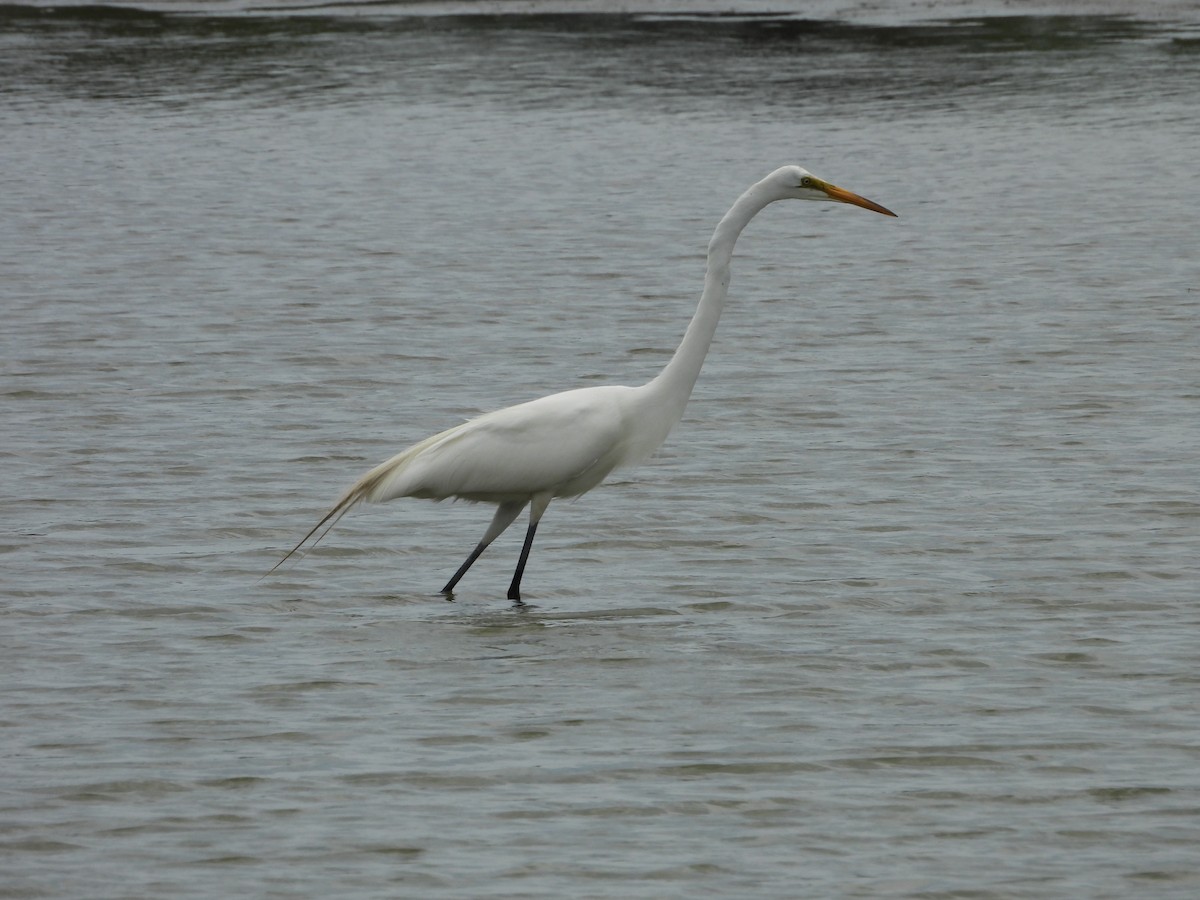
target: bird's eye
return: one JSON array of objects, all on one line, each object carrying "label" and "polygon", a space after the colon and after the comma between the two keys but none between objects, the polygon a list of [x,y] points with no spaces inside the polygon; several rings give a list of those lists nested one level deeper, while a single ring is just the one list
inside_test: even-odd
[{"label": "bird's eye", "polygon": [[800,186],[807,188],[812,187],[813,179],[806,176],[801,178]]}]

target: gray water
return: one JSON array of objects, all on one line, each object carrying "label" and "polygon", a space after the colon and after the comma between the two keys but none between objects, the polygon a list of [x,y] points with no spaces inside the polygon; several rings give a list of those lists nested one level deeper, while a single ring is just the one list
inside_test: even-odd
[{"label": "gray water", "polygon": [[[0,15],[0,300],[4,309],[0,525],[0,897],[1193,897],[1200,889],[1199,615],[1200,295],[1197,290],[1200,33],[1194,23],[1113,17],[1017,17],[878,25],[757,17],[176,17],[6,8]],[[497,540],[448,602],[436,593],[485,529],[490,508],[406,501],[354,510],[309,556],[259,579],[362,471],[414,441],[481,411],[576,385],[644,382],[669,358],[700,292],[705,244],[715,222],[746,184],[790,161],[898,211],[898,220],[836,205],[776,204],[751,225],[738,247],[730,304],[688,412],[656,460],[546,514],[517,608],[503,598],[524,527]]]}]

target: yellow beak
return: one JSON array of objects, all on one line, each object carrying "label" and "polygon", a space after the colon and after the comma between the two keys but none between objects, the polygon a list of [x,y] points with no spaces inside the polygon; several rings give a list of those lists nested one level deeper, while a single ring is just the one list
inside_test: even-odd
[{"label": "yellow beak", "polygon": [[895,213],[882,206],[854,193],[825,182],[818,182],[817,186],[822,190],[833,200],[853,205],[889,216],[898,217]]}]

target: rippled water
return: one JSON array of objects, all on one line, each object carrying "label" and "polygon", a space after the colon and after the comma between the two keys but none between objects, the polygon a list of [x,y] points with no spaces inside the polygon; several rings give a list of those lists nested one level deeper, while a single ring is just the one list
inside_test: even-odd
[{"label": "rippled water", "polygon": [[[1193,24],[1111,17],[994,18],[885,26],[755,17],[176,17],[6,8],[0,13],[0,290],[3,354],[0,897],[1192,897],[1200,887],[1197,558],[1200,529],[1196,163],[1200,39]],[[402,502],[354,511],[315,552],[264,581],[261,576],[360,472],[409,443],[474,413],[574,385],[645,381],[666,361],[694,307],[710,228],[746,184],[791,161],[897,210],[897,221],[846,208],[778,204],[753,223],[738,248],[731,303],[687,415],[657,459],[545,517],[518,610],[502,599],[523,529],[498,540],[447,604],[436,592],[486,527],[487,508]]]}]

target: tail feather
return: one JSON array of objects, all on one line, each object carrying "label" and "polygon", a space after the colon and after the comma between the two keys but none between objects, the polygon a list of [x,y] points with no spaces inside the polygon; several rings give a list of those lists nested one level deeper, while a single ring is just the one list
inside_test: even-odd
[{"label": "tail feather", "polygon": [[377,502],[400,494],[387,493],[384,488],[391,483],[391,479],[401,471],[420,453],[457,429],[451,429],[424,440],[368,471],[353,485],[309,532],[262,577],[267,577],[292,557],[321,529],[325,529],[309,547],[315,547],[350,509],[361,502]]},{"label": "tail feather", "polygon": [[293,556],[324,526],[328,523],[323,532],[312,542],[310,549],[318,544],[350,509],[363,499],[361,483],[356,485],[342,497],[334,507],[289,551],[269,570],[265,573],[264,577],[269,576]]}]

